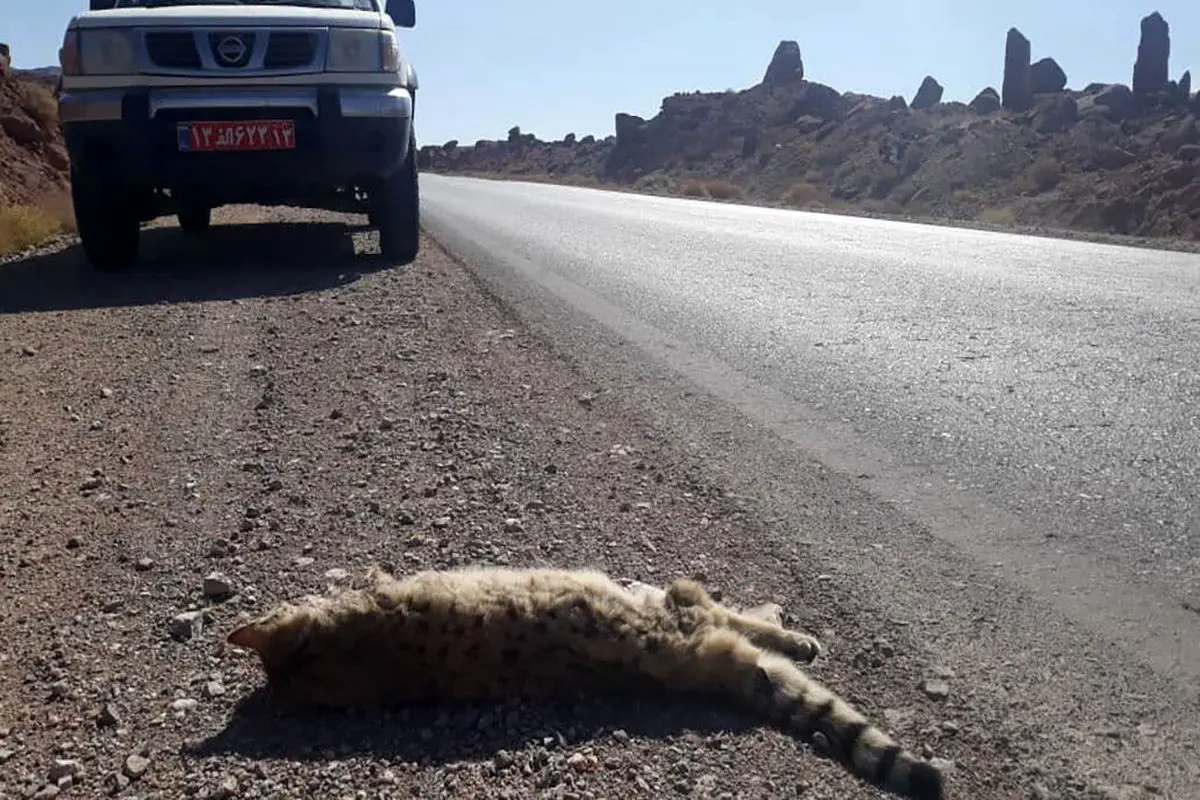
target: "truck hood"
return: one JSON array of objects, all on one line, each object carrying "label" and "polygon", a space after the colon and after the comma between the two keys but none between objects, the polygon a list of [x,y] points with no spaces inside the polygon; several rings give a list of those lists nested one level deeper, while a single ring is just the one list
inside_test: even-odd
[{"label": "truck hood", "polygon": [[80,28],[115,27],[194,26],[233,27],[336,26],[393,29],[394,25],[389,17],[381,12],[344,9],[270,5],[198,5],[165,6],[156,8],[124,8],[78,14],[71,20],[71,26]]}]

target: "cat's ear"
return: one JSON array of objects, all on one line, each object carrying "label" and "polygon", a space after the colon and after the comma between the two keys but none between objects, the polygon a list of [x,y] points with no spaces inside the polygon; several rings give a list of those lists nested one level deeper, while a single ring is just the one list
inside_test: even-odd
[{"label": "cat's ear", "polygon": [[228,635],[227,640],[230,644],[260,652],[265,649],[268,636],[267,630],[258,622],[251,622],[235,630]]}]

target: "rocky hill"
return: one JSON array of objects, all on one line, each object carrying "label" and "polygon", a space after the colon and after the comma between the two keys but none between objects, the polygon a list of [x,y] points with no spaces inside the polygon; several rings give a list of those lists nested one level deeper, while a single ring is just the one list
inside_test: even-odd
[{"label": "rocky hill", "polygon": [[52,83],[38,76],[27,76],[10,69],[8,46],[0,43],[0,206],[36,203],[43,195],[64,189],[67,185],[68,160],[58,123],[57,108],[52,91]]},{"label": "rocky hill", "polygon": [[1031,42],[1015,29],[1008,30],[999,87],[984,87],[970,103],[942,102],[943,87],[929,75],[909,100],[843,92],[806,78],[798,43],[781,41],[760,83],[744,91],[678,93],[664,99],[659,114],[648,120],[624,113],[616,113],[614,134],[604,138],[568,136],[560,141],[544,142],[514,126],[505,140],[422,147],[420,157],[424,170],[616,185],[639,190],[901,216],[1200,240],[1200,94],[1193,95],[1188,71],[1175,81],[1169,78],[1169,24],[1156,12],[1144,18],[1131,83],[1068,88],[1068,77],[1052,57],[1031,58]]}]

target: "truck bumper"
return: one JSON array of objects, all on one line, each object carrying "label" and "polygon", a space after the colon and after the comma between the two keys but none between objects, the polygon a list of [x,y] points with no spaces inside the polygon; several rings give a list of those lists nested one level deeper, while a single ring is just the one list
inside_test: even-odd
[{"label": "truck bumper", "polygon": [[[393,174],[408,158],[413,118],[413,95],[404,87],[204,87],[122,90],[91,90],[63,93],[59,100],[60,118],[72,163],[92,174],[107,174],[134,188],[161,189],[203,197],[215,204],[231,202],[265,202],[332,189],[368,186]],[[295,149],[240,152],[180,152],[177,123],[194,121],[271,120],[289,119],[295,123]]]}]

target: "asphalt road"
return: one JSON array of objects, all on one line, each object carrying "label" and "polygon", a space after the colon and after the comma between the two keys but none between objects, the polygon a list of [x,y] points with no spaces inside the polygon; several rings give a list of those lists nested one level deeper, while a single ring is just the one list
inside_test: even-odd
[{"label": "asphalt road", "polygon": [[883,221],[539,185],[427,175],[422,185],[426,225],[454,252],[474,260],[496,285],[562,310],[564,337],[585,318],[637,345],[641,352],[719,397],[800,451],[839,472],[858,476],[875,496],[900,506],[946,544],[1124,646],[1129,653],[1192,689],[1200,688],[1200,378],[1200,256]]}]

